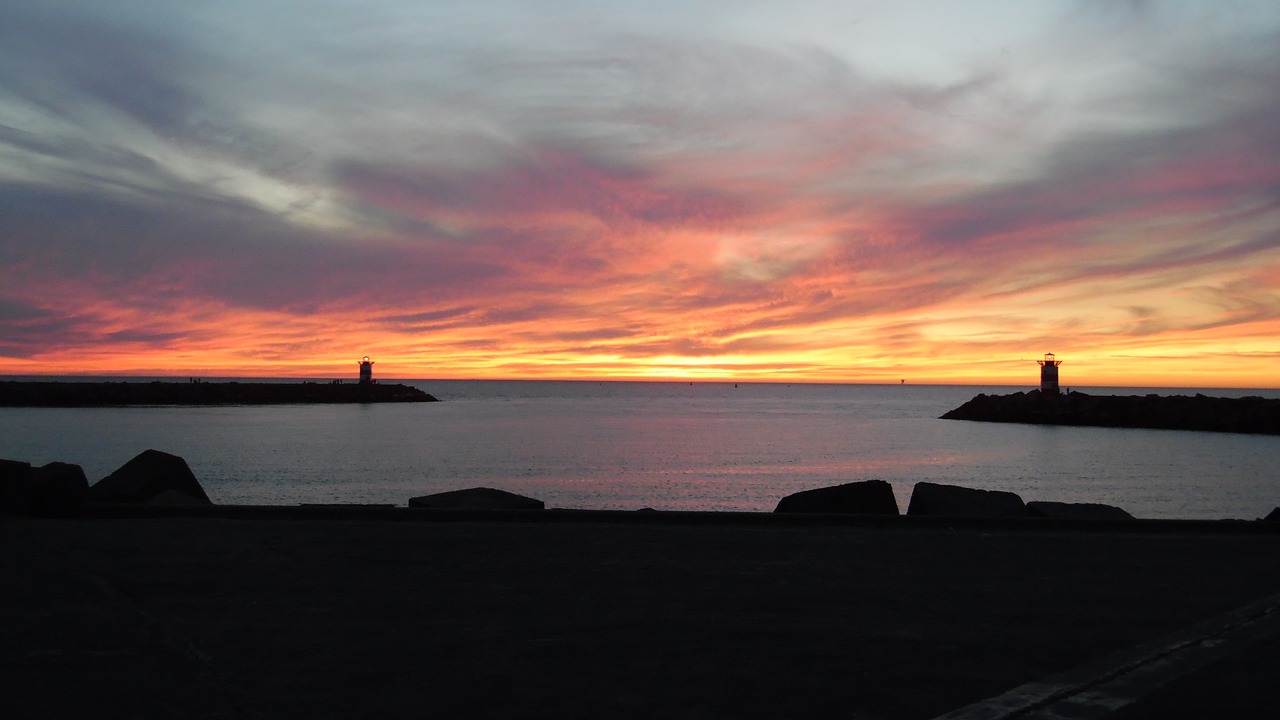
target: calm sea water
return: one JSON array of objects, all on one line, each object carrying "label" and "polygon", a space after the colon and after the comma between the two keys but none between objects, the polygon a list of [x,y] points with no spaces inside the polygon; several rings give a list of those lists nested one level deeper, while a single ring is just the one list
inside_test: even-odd
[{"label": "calm sea water", "polygon": [[[553,508],[771,511],[782,496],[804,489],[874,477],[891,482],[904,512],[913,484],[923,480],[1015,492],[1027,500],[1111,503],[1147,518],[1256,518],[1280,504],[1280,437],[1169,431],[1048,427],[945,421],[936,418],[980,392],[1006,393],[1022,387],[495,381],[411,381],[445,402],[403,405],[37,409],[0,408],[0,457],[41,464],[56,460],[78,463],[95,482],[147,447],[184,456],[214,501],[225,504],[404,503],[414,495],[485,485],[537,497]],[[1077,388],[1094,394],[1191,394],[1195,389]],[[1198,390],[1210,395],[1280,397],[1277,390]]]}]

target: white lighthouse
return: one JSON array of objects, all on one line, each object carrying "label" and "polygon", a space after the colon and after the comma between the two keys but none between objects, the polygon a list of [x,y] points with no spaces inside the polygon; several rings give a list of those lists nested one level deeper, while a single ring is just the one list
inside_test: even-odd
[{"label": "white lighthouse", "polygon": [[359,365],[359,384],[372,384],[372,367],[373,363],[368,356],[364,356],[361,361],[358,361]]},{"label": "white lighthouse", "polygon": [[1036,362],[1041,366],[1040,383],[1040,391],[1042,395],[1059,395],[1059,389],[1058,368],[1062,363],[1062,361],[1057,361],[1053,353],[1047,353],[1043,359]]}]

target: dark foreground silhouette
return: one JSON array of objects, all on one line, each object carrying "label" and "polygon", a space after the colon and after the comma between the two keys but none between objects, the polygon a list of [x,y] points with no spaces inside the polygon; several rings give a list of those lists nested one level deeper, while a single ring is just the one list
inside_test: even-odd
[{"label": "dark foreground silhouette", "polygon": [[942,415],[942,419],[1035,424],[1190,430],[1260,434],[1280,434],[1280,400],[1259,397],[1219,398],[1197,394],[1193,396],[1096,396],[1078,392],[1059,395],[1044,395],[1038,390],[1003,395],[978,395],[963,405]]},{"label": "dark foreground silhouette", "polygon": [[142,405],[237,405],[432,402],[438,399],[417,388],[401,384],[384,384],[380,383],[348,384],[307,382],[295,383],[218,382],[43,382],[9,381],[0,383],[0,407],[84,407]]},{"label": "dark foreground silhouette", "polygon": [[[906,523],[854,526],[795,524],[770,513],[756,515],[772,522],[661,521],[668,513],[615,513],[631,522],[581,521],[478,520],[400,509],[410,522],[344,517],[269,520],[168,516],[106,519],[7,519],[0,523],[0,612],[7,622],[0,651],[7,718],[547,718],[930,718],[1074,670],[1125,653],[1122,669],[1153,655],[1150,642],[1280,592],[1278,535],[1198,529],[1168,533]],[[1274,718],[1274,684],[1280,657],[1269,635],[1234,659],[1223,680],[1157,711],[1126,718]],[[1199,633],[1157,643],[1155,649],[1201,646]],[[1012,717],[989,707],[965,717]]]}]

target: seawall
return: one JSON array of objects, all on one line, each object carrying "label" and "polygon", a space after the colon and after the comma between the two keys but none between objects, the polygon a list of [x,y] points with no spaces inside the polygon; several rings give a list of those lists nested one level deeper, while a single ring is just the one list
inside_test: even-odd
[{"label": "seawall", "polygon": [[432,402],[438,399],[417,388],[401,384],[360,384],[303,382],[299,383],[215,382],[76,382],[0,381],[0,407],[97,407],[143,405],[238,405]]},{"label": "seawall", "polygon": [[1034,424],[1189,430],[1260,434],[1280,434],[1280,400],[1257,397],[1219,398],[1197,394],[1193,396],[1095,396],[1080,392],[1057,395],[1044,395],[1038,390],[1003,395],[978,395],[961,406],[942,415],[942,419]]}]

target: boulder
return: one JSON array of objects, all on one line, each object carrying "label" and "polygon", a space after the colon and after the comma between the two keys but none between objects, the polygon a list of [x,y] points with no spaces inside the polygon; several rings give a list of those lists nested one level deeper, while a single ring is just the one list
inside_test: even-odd
[{"label": "boulder", "polygon": [[492,488],[480,487],[446,492],[411,498],[408,503],[410,507],[438,509],[497,510],[543,510],[545,506],[543,501]]},{"label": "boulder", "polygon": [[34,479],[32,469],[29,463],[18,461],[0,459],[0,516],[26,516],[31,514],[34,502]]},{"label": "boulder", "polygon": [[1130,520],[1134,519],[1131,514],[1121,508],[1105,504],[1089,503],[1072,503],[1041,501],[1031,501],[1026,504],[1027,514],[1034,517],[1075,520]]},{"label": "boulder", "polygon": [[882,480],[869,480],[802,491],[781,498],[774,513],[830,513],[898,515],[899,510],[890,484]]},{"label": "boulder", "polygon": [[145,503],[167,491],[174,491],[188,496],[203,504],[212,503],[185,461],[180,457],[149,448],[90,488],[90,502],[137,504]]},{"label": "boulder", "polygon": [[983,518],[1027,517],[1026,505],[1018,495],[1010,492],[985,490],[924,482],[919,482],[914,487],[907,512],[908,516],[927,516]]},{"label": "boulder", "polygon": [[62,462],[52,462],[33,470],[34,484],[33,507],[35,514],[46,517],[64,517],[76,514],[87,499],[89,486],[86,476],[81,466]]}]

